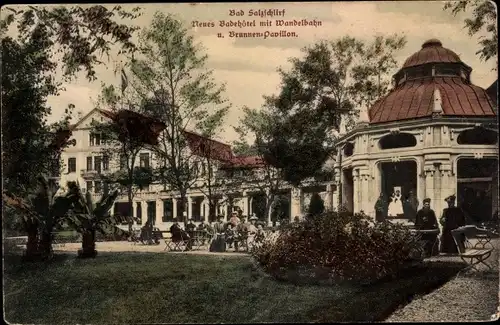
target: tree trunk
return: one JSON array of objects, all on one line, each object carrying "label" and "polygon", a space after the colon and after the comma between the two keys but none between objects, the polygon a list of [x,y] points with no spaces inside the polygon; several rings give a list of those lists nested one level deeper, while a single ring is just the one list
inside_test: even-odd
[{"label": "tree trunk", "polygon": [[178,215],[179,213],[182,217],[182,221],[183,219],[184,226],[186,226],[188,222],[187,217],[187,212],[185,215],[184,213],[186,210],[186,204],[187,200],[186,196],[186,191],[180,191],[180,206],[177,207]]},{"label": "tree trunk", "polygon": [[26,229],[28,239],[27,240],[26,249],[24,258],[27,260],[31,261],[36,260],[39,255],[38,245],[39,243],[39,239],[38,226],[35,222],[25,226],[25,231]]},{"label": "tree trunk", "polygon": [[216,203],[212,201],[214,200],[209,200],[209,221],[212,222],[217,220],[216,211]]},{"label": "tree trunk", "polygon": [[39,244],[39,248],[40,256],[42,260],[48,260],[52,259],[53,255],[53,251],[52,244],[53,240],[52,227],[48,227],[48,229],[43,231],[40,238]]},{"label": "tree trunk", "polygon": [[133,231],[133,225],[134,217],[133,219],[134,214],[133,207],[133,199],[132,186],[128,186],[127,191],[128,200],[129,216],[128,221],[129,219],[128,226],[129,236],[131,236]]},{"label": "tree trunk", "polygon": [[78,251],[78,257],[83,258],[92,258],[96,256],[97,255],[97,251],[95,249],[96,246],[95,241],[95,230],[87,230],[89,231],[85,231],[82,235],[82,249]]}]

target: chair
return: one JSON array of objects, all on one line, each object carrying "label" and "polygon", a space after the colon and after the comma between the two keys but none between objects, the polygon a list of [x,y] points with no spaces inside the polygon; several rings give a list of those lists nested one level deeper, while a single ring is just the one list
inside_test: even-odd
[{"label": "chair", "polygon": [[490,236],[489,231],[484,229],[478,228],[474,226],[464,226],[451,231],[454,240],[458,250],[458,255],[468,266],[462,271],[466,271],[472,269],[479,271],[477,267],[479,264],[483,264],[487,266],[489,270],[493,270],[491,266],[485,262],[491,255],[493,248],[486,248],[479,242],[474,245],[468,240],[475,235],[483,235]]},{"label": "chair", "polygon": [[179,238],[174,239],[171,233],[169,231],[170,235],[169,237],[168,235],[164,237],[164,241],[166,245],[163,251],[167,250],[172,251],[182,251],[182,252],[186,250],[188,246],[189,239]]}]

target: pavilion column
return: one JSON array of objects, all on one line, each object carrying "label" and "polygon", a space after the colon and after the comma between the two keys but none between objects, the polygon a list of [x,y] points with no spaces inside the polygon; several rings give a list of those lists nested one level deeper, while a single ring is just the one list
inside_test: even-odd
[{"label": "pavilion column", "polygon": [[253,202],[254,198],[253,196],[249,196],[249,203],[248,207],[249,217],[252,213],[253,215]]},{"label": "pavilion column", "polygon": [[148,216],[147,201],[141,201],[141,206],[142,220],[143,220],[142,224],[145,224],[147,222],[148,218]]},{"label": "pavilion column", "polygon": [[361,192],[360,183],[359,185],[360,174],[359,169],[353,169],[352,173],[353,179],[353,194],[354,199],[353,206],[353,213],[358,213],[361,209]]},{"label": "pavilion column", "polygon": [[158,225],[162,224],[163,222],[164,208],[162,199],[157,199],[156,202],[156,216],[155,224]]},{"label": "pavilion column", "polygon": [[248,218],[249,212],[248,206],[249,204],[249,200],[248,193],[247,191],[243,191],[242,196],[242,212],[243,216],[247,216]]},{"label": "pavilion column", "polygon": [[137,210],[138,202],[132,202],[132,208],[133,224],[136,225],[139,223],[136,221],[138,217],[137,212]]},{"label": "pavilion column", "polygon": [[443,164],[440,169],[441,187],[440,185],[441,192],[441,196],[440,200],[444,203],[440,212],[446,207],[446,202],[444,202],[444,199],[451,195],[456,194],[457,188],[457,179],[456,174],[452,173],[451,164]]},{"label": "pavilion column", "polygon": [[177,199],[176,197],[172,197],[172,214],[173,218],[177,218]]},{"label": "pavilion column", "polygon": [[269,205],[269,210],[267,212],[267,224],[268,226],[272,225],[271,217],[272,209],[273,202],[269,202],[270,192],[270,190],[268,189],[266,189],[266,206]]},{"label": "pavilion column", "polygon": [[188,219],[191,218],[192,218],[193,207],[192,204],[193,206],[193,201],[191,196],[188,196],[187,199],[187,213]]},{"label": "pavilion column", "polygon": [[327,211],[332,211],[333,209],[333,184],[327,184],[326,187],[326,194],[325,207]]},{"label": "pavilion column", "polygon": [[296,216],[301,216],[301,206],[302,190],[299,188],[291,188],[291,210],[290,217],[292,222],[295,217]]},{"label": "pavilion column", "polygon": [[223,205],[223,209],[224,221],[226,222],[228,221],[228,217],[229,209],[228,210],[229,204],[229,197],[226,195],[224,195],[223,198],[224,203]]},{"label": "pavilion column", "polygon": [[[338,211],[342,203],[341,192],[341,171],[340,166],[338,163],[335,168],[334,178],[335,186],[335,192],[334,197],[336,198],[333,204],[336,210]],[[338,155],[337,162],[340,158],[340,152]]]},{"label": "pavilion column", "polygon": [[361,195],[360,204],[360,210],[363,210],[365,214],[374,217],[374,204],[372,196],[370,194],[371,177],[368,169],[360,170],[359,183]]},{"label": "pavilion column", "polygon": [[203,218],[207,224],[209,221],[209,201],[207,196],[205,195],[204,194],[203,198],[201,210],[202,210]]}]

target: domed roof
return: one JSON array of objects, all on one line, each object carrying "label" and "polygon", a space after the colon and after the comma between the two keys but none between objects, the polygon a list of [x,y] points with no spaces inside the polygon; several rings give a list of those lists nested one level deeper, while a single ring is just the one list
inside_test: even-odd
[{"label": "domed roof", "polygon": [[441,41],[434,39],[430,39],[423,43],[421,50],[415,53],[408,58],[403,65],[402,68],[406,68],[410,67],[424,64],[429,63],[460,63],[462,62],[459,57],[456,53],[448,49],[443,47]]},{"label": "domed roof", "polygon": [[[435,77],[431,78],[422,78],[408,81],[377,101],[369,111],[370,123],[380,123],[411,119],[429,116],[431,117],[434,109],[438,104],[441,116],[495,116],[492,102],[484,89],[470,84],[463,83],[460,78],[452,77]],[[435,94],[438,89],[438,95]]]}]

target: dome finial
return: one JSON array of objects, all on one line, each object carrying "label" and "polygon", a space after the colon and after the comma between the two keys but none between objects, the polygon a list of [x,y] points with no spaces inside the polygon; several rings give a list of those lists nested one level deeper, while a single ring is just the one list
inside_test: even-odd
[{"label": "dome finial", "polygon": [[433,46],[442,47],[442,44],[440,40],[436,39],[429,39],[423,43],[422,48],[431,47]]}]

